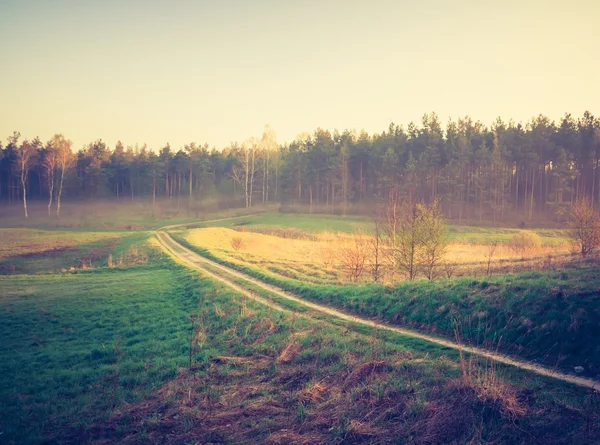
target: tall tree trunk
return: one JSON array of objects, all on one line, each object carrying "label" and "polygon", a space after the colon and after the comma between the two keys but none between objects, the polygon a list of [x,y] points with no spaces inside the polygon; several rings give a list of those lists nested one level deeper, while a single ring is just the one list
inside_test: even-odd
[{"label": "tall tree trunk", "polygon": [[332,215],[334,213],[335,199],[335,186],[332,180],[331,185],[331,211]]},{"label": "tall tree trunk", "polygon": [[154,218],[156,215],[155,211],[156,197],[156,175],[154,172],[153,177],[153,186],[152,205],[152,214]]},{"label": "tall tree trunk", "polygon": [[177,175],[178,177],[178,184],[177,203],[177,209],[179,210],[180,203],[181,189],[181,172],[178,171]]},{"label": "tall tree trunk", "polygon": [[254,183],[255,163],[255,151],[253,148],[251,159],[252,163],[251,170],[250,187],[249,196],[249,206],[247,207],[251,207],[252,205],[253,187]]},{"label": "tall tree trunk", "polygon": [[266,201],[266,176],[267,168],[266,151],[263,158],[263,168],[262,189],[262,203],[264,204]]},{"label": "tall tree trunk", "polygon": [[48,186],[49,188],[49,200],[47,208],[48,214],[49,217],[51,214],[51,208],[53,200],[54,180],[53,175],[54,174],[49,172]]},{"label": "tall tree trunk", "polygon": [[536,169],[532,168],[531,191],[531,195],[529,209],[529,215],[528,217],[530,221],[532,218],[534,200],[534,196],[535,176],[535,170]]},{"label": "tall tree trunk", "polygon": [[270,156],[269,152],[267,149],[267,154],[266,177],[266,195],[265,202],[267,203],[269,200],[269,174]]},{"label": "tall tree trunk", "polygon": [[191,159],[191,155],[190,153],[190,157],[189,176],[189,194],[188,205],[188,209],[191,208],[192,199],[193,181],[193,173]]},{"label": "tall tree trunk", "polygon": [[245,177],[245,185],[244,189],[245,197],[246,208],[250,207],[249,193],[250,171],[250,154],[248,150],[246,150]]},{"label": "tall tree trunk", "polygon": [[58,193],[57,196],[57,206],[56,215],[59,219],[60,217],[61,199],[64,182],[64,168],[65,167],[61,168],[61,176]]},{"label": "tall tree trunk", "polygon": [[[22,171],[21,174],[21,183],[22,187],[23,195],[22,194],[24,211],[25,218],[28,218],[27,199],[27,191],[26,176],[27,176],[26,172]],[[24,166],[23,169],[24,171]]]}]

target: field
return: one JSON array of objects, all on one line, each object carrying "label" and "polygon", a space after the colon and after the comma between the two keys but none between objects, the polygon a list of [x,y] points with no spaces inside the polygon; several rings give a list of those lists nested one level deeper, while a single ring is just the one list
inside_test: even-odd
[{"label": "field", "polygon": [[148,198],[137,198],[133,201],[128,198],[117,200],[95,201],[91,203],[84,201],[79,202],[75,201],[63,203],[60,218],[53,215],[48,217],[46,204],[39,201],[32,201],[29,205],[29,218],[23,219],[23,209],[21,203],[3,204],[0,208],[0,227],[12,228],[60,229],[91,231],[107,230],[118,231],[141,231],[155,229],[171,224],[191,223],[208,218],[221,218],[276,210],[272,205],[257,206],[250,210],[231,207],[230,204],[207,199],[188,208],[187,201],[178,203],[176,199],[157,199],[155,205]]},{"label": "field", "polygon": [[[549,444],[593,443],[600,431],[598,392],[469,356],[420,340],[332,319],[277,300],[271,307],[260,304],[181,265],[161,250],[152,231],[55,229],[4,229],[1,236],[11,242],[0,259],[6,267],[0,281],[0,442],[4,443],[371,443],[532,443],[539,439]],[[414,328],[443,331],[452,312],[467,302],[491,317],[510,293],[532,288],[531,317],[535,317],[535,299],[544,296],[543,277],[523,279],[506,288],[507,282],[489,280],[486,286],[458,280],[447,289],[444,281],[408,284],[392,288],[338,284],[308,285],[273,274],[270,278],[305,292],[304,298],[316,300],[327,293],[328,304],[383,317],[398,312],[420,314]],[[556,274],[547,286],[560,288],[567,303],[598,285],[591,270],[582,268],[566,278]],[[258,246],[275,262],[290,263],[289,253],[314,240],[274,237],[274,245]],[[579,315],[576,342],[597,334],[586,317],[599,319],[591,313]],[[402,308],[392,305],[407,293],[421,293]],[[266,234],[236,231],[252,247],[252,237]],[[221,227],[210,238],[218,249],[220,233],[230,233]],[[445,311],[438,311],[438,294],[449,300]],[[509,323],[506,329],[517,337],[525,333]],[[475,329],[465,324],[461,329],[467,339]],[[555,309],[569,314],[576,309],[566,305]],[[598,303],[590,300],[588,310],[596,310]],[[265,272],[256,266],[254,274],[265,277]],[[331,218],[332,229],[344,223]],[[302,221],[300,230],[312,233]],[[265,215],[263,221],[280,217]],[[570,280],[580,279],[579,288]]]},{"label": "field", "polygon": [[[345,218],[334,216],[262,213],[262,214],[218,222],[207,227],[190,228],[180,236],[192,245],[206,249],[217,258],[243,266],[251,266],[272,274],[318,284],[334,284],[348,281],[348,274],[337,258],[340,246],[352,242],[352,233],[358,229],[368,234],[373,231],[373,222],[367,218],[351,217]],[[539,268],[549,262],[557,264],[570,260],[572,247],[565,231],[558,229],[529,229],[540,237],[541,245],[533,250],[525,253],[513,250],[509,245],[512,238],[523,231],[521,229],[489,228],[466,226],[450,226],[447,235],[449,246],[444,265],[440,265],[437,276],[473,276],[489,274],[498,274]],[[369,273],[363,273],[362,282],[370,281]],[[496,247],[490,260],[490,247],[496,243]],[[395,283],[401,276],[389,277]],[[366,263],[373,262],[370,257]]]},{"label": "field", "polygon": [[[358,283],[350,283],[343,268],[336,265],[329,246],[342,244],[347,235],[339,232],[305,232],[309,227],[301,216],[275,215],[266,214],[227,222],[232,228],[198,228],[174,232],[175,238],[183,244],[201,254],[299,295],[308,300],[333,306],[344,310],[452,338],[456,336],[455,327],[460,326],[462,339],[469,343],[503,351],[516,356],[538,361],[570,372],[577,366],[583,367],[585,375],[595,377],[600,374],[600,348],[584,340],[600,335],[600,302],[598,298],[598,265],[594,262],[582,263],[571,258],[565,231],[537,229],[545,245],[525,258],[502,244],[520,230],[470,227],[450,227],[456,241],[450,242],[448,253],[461,269],[451,278],[442,276],[434,282],[396,283],[383,286],[371,282],[368,274]],[[487,274],[486,245],[472,243],[477,239],[489,242],[500,241]],[[328,227],[344,228],[345,221],[338,217],[322,217]],[[367,221],[354,218],[351,224],[363,224],[362,229],[368,230]],[[272,225],[275,220],[287,224],[279,227]],[[314,226],[320,217],[312,216]],[[552,261],[548,264],[548,252],[552,254]]]}]

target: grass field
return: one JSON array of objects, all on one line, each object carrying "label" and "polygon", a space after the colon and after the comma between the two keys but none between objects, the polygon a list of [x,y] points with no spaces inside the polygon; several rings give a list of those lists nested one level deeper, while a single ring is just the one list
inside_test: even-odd
[{"label": "grass field", "polygon": [[222,203],[207,199],[200,202],[195,202],[188,209],[187,200],[181,199],[179,205],[176,199],[157,199],[154,209],[151,200],[135,198],[132,202],[128,197],[120,200],[98,201],[71,201],[63,202],[61,209],[61,215],[59,219],[54,214],[48,216],[46,202],[34,201],[29,203],[29,218],[24,219],[22,204],[18,202],[0,206],[0,228],[64,229],[86,231],[90,230],[129,231],[141,231],[154,229],[167,225],[186,223],[191,223],[203,220],[243,215],[276,210],[274,205],[255,206],[251,209],[232,207],[230,203]]},{"label": "grass field", "polygon": [[[399,336],[271,309],[253,302],[178,265],[158,249],[151,232],[60,230],[21,230],[3,231],[13,246],[3,251],[2,264],[20,264],[0,279],[0,437],[2,443],[306,443],[460,443],[531,443],[533,437],[548,444],[593,443],[600,431],[598,395],[573,386],[504,367],[465,358],[461,365],[457,352]],[[358,286],[348,301],[355,304],[380,298],[376,306],[390,313],[399,308],[389,305],[407,288],[380,295],[370,286]],[[324,286],[328,293],[337,290],[327,302],[338,306],[351,286]],[[434,296],[442,291],[441,283],[430,283],[431,311],[436,305]],[[85,268],[75,263],[99,250],[103,253]],[[582,314],[580,335],[588,335],[587,320]],[[459,297],[448,306],[464,304],[458,287],[453,290]],[[578,289],[564,289],[566,301]],[[490,307],[490,316],[501,302],[501,298]],[[522,281],[522,285],[535,289],[535,283]],[[495,287],[487,284],[492,302]],[[48,250],[55,252],[51,261],[46,259]],[[479,292],[461,284],[473,296]]]},{"label": "grass field", "polygon": [[[292,278],[317,284],[339,284],[349,281],[348,271],[339,259],[340,247],[352,242],[351,234],[343,232],[326,231],[318,232],[305,232],[298,228],[253,226],[248,223],[241,226],[193,228],[184,231],[182,235],[186,241],[193,245],[206,249],[213,255],[223,260],[243,266],[249,266],[287,278]],[[559,262],[569,260],[571,252],[570,246],[564,243],[562,233],[540,231],[550,240],[545,246],[541,246],[526,255],[515,251],[506,243],[518,231],[505,233],[497,228],[493,234],[488,228],[481,236],[493,237],[497,240],[505,239],[495,248],[490,267],[490,273],[505,273],[540,267],[549,261]],[[475,276],[487,273],[490,245],[469,242],[477,232],[477,228],[472,228],[473,232],[467,232],[467,238],[458,238],[449,242],[444,262],[451,265],[454,276]],[[398,274],[392,277],[388,272],[386,282],[396,282],[403,278]],[[450,270],[440,265],[437,272],[440,277],[448,274]],[[364,272],[360,281],[368,283],[371,279],[369,272]],[[368,252],[367,265],[373,262],[372,252]],[[380,270],[387,271],[385,262]],[[247,218],[242,218],[239,222],[247,222]],[[228,221],[229,224],[240,224],[233,221]]]},{"label": "grass field", "polygon": [[0,236],[4,242],[0,246],[0,274],[39,273],[54,272],[78,269],[85,269],[107,265],[110,257],[115,264],[120,262],[130,264],[146,261],[150,251],[146,242],[152,235],[148,232],[119,232],[101,231],[87,232],[68,230],[0,229]]},{"label": "grass field", "polygon": [[[350,233],[358,229],[362,229],[366,231],[372,231],[373,223],[371,219],[366,217],[348,216],[293,214],[266,212],[261,214],[246,217],[238,220],[226,221],[210,224],[211,227],[223,227],[253,231],[267,232],[272,231],[281,233],[282,229],[295,229],[302,232],[315,233],[327,231]],[[488,244],[494,241],[505,242],[522,229],[516,228],[486,227],[449,225],[448,230],[448,238],[450,242],[456,242],[476,244]],[[540,235],[545,245],[559,245],[568,243],[567,232],[562,229],[528,228],[530,230]]]},{"label": "grass field", "polygon": [[[538,251],[535,258],[525,259],[500,244],[490,270],[494,274],[486,276],[486,246],[467,242],[476,234],[480,236],[511,237],[513,229],[462,228],[469,238],[449,244],[449,255],[458,262],[479,264],[479,278],[465,277],[440,279],[434,282],[395,283],[393,287],[370,284],[368,273],[361,283],[348,284],[343,270],[335,265],[327,249],[328,243],[339,244],[346,235],[333,232],[302,232],[308,227],[299,215],[292,215],[299,220],[296,228],[292,219],[266,214],[227,222],[234,229],[223,227],[190,229],[173,233],[176,239],[194,250],[272,284],[277,285],[311,300],[387,321],[454,338],[456,323],[460,326],[463,338],[472,344],[500,350],[523,358],[535,360],[572,372],[575,366],[583,366],[585,374],[597,378],[600,373],[600,347],[585,340],[600,335],[600,311],[598,265],[594,262],[547,263],[547,255]],[[565,231],[539,229],[539,233],[556,245],[544,247],[555,257],[565,239]],[[266,221],[270,223],[279,220],[285,224],[280,227],[263,225]],[[341,217],[323,217],[327,221],[341,221]],[[473,275],[473,267],[462,275]],[[525,266],[535,270],[522,271]]]},{"label": "grass field", "polygon": [[51,437],[67,424],[74,428],[83,428],[93,420],[107,415],[114,406],[124,401],[131,403],[140,400],[168,379],[174,377],[178,368],[185,364],[185,344],[189,327],[188,314],[195,309],[196,299],[179,283],[181,271],[162,270],[160,261],[126,268],[86,270],[75,273],[0,276],[1,323],[0,368],[2,408],[1,419],[3,440],[38,442],[42,437]]}]

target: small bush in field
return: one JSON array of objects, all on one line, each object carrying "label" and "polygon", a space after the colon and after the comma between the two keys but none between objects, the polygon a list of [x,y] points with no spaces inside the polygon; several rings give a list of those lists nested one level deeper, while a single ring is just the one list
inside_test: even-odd
[{"label": "small bush in field", "polygon": [[569,225],[571,229],[570,236],[578,250],[579,250],[584,258],[600,247],[600,214],[595,210],[590,202],[586,200],[582,200],[572,205],[570,215]]},{"label": "small bush in field", "polygon": [[243,241],[241,237],[235,237],[231,239],[231,244],[234,250],[238,251],[239,250],[243,247]]},{"label": "small bush in field", "polygon": [[540,236],[534,232],[530,231],[523,230],[513,236],[509,242],[509,246],[514,253],[522,254],[529,253],[534,251],[542,247],[542,241]]}]

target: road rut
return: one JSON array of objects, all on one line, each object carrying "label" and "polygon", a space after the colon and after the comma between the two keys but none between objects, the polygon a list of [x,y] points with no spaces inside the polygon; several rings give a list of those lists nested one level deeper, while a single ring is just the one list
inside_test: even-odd
[{"label": "road rut", "polygon": [[[272,285],[268,284],[206,258],[188,249],[175,241],[164,229],[170,229],[183,226],[183,225],[170,226],[157,230],[157,237],[162,247],[189,267],[196,269],[250,298],[262,304],[287,312],[295,312],[256,294],[230,280],[227,276],[244,280],[282,298],[289,300],[321,313],[358,324],[392,332],[436,344],[453,349],[459,350],[541,375],[596,390],[600,387],[600,382],[588,378],[571,375],[531,362],[519,360],[500,353],[490,351],[480,348],[459,344],[453,341],[425,334],[401,327],[389,325],[346,313],[330,307],[310,302],[303,299]],[[218,270],[220,274],[208,270],[206,265]],[[206,221],[205,223],[220,221],[231,218],[225,218],[220,220]]]}]

